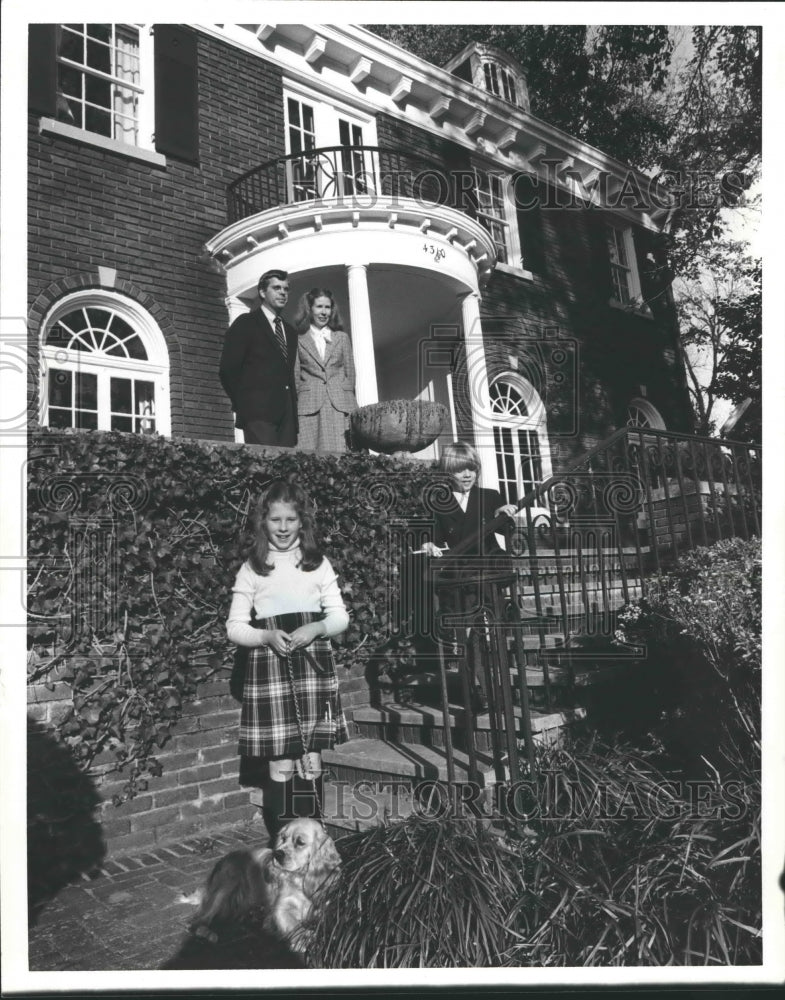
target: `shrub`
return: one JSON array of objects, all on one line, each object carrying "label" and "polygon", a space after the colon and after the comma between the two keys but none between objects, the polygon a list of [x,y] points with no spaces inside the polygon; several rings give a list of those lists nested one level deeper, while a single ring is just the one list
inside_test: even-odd
[{"label": "shrub", "polygon": [[[759,540],[730,539],[685,554],[672,572],[652,579],[647,597],[626,607],[619,614],[619,637],[627,642],[645,645],[647,653],[645,668],[653,686],[657,685],[665,723],[656,730],[671,752],[683,755],[690,753],[694,762],[708,755],[718,767],[729,763],[732,772],[758,770],[760,749],[761,673],[761,553]],[[645,700],[648,692],[641,689],[639,697]]]},{"label": "shrub", "polygon": [[661,748],[641,749],[618,743],[606,745],[596,741],[544,752],[541,762],[544,789],[539,816],[531,821],[539,837],[522,852],[527,884],[516,909],[521,940],[514,957],[517,964],[575,966],[756,964],[761,961],[760,783],[722,783],[716,774],[701,782],[686,782],[660,771]]},{"label": "shrub", "polygon": [[359,453],[331,457],[297,452],[260,453],[243,447],[113,433],[40,430],[30,437],[28,507],[30,683],[69,682],[74,702],[56,728],[83,770],[98,762],[125,769],[130,778],[125,796],[132,796],[148,774],[159,772],[154,750],[164,745],[198,681],[230,664],[231,652],[224,630],[232,583],[249,545],[249,511],[266,482],[275,477],[296,477],[315,501],[326,553],[337,569],[352,622],[340,640],[336,659],[347,668],[372,670],[374,662],[406,654],[405,644],[391,639],[390,572],[391,526],[395,519],[422,513],[421,492],[432,475],[429,464]]},{"label": "shrub", "polygon": [[317,912],[308,960],[317,967],[339,968],[488,967],[507,964],[515,941],[508,919],[524,887],[521,868],[493,835],[478,822],[452,817],[432,819],[415,814],[400,822],[381,825],[338,842],[344,859],[338,879],[330,888]]}]

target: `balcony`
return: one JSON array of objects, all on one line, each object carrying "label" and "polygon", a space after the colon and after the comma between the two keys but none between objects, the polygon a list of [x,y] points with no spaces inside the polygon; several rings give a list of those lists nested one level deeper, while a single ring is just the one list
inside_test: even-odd
[{"label": "balcony", "polygon": [[470,173],[457,171],[446,171],[441,165],[419,156],[378,147],[358,145],[326,147],[299,152],[270,161],[252,169],[230,184],[227,191],[228,219],[230,224],[273,208],[305,202],[313,202],[334,206],[343,201],[355,208],[366,209],[385,198],[389,207],[397,205],[401,199],[411,200],[428,208],[441,207],[455,208],[476,219],[476,201],[471,190],[462,190],[459,181]]},{"label": "balcony", "polygon": [[[331,288],[352,339],[359,405],[400,397],[439,401],[452,408],[449,375],[455,357],[433,338],[462,338],[471,330],[475,344],[480,343],[478,295],[496,263],[496,252],[492,237],[477,219],[472,173],[451,170],[415,154],[359,145],[309,149],[264,163],[233,181],[227,189],[228,225],[205,244],[207,251],[225,268],[229,319],[256,305],[258,277],[267,269],[280,268],[289,272],[290,306],[286,318],[293,319],[299,298],[312,286]],[[472,371],[485,358],[474,348],[468,361]]]},{"label": "balcony", "polygon": [[[495,264],[495,250],[490,236],[477,219],[477,208],[470,172],[446,170],[443,166],[420,156],[383,148],[359,145],[316,148],[284,156],[257,166],[232,182],[227,189],[228,226],[207,243],[207,249],[229,269],[268,246],[274,246],[288,255],[281,245],[288,240],[302,241],[304,236],[319,235],[322,247],[326,237],[351,229],[356,235],[374,231],[376,248],[363,248],[387,263],[394,263],[399,254],[388,257],[379,234],[414,234],[416,239],[434,242],[432,255],[441,269],[464,271],[469,264],[473,286],[487,278]],[[332,252],[323,262],[340,260]],[[351,249],[359,249],[356,237]]]}]

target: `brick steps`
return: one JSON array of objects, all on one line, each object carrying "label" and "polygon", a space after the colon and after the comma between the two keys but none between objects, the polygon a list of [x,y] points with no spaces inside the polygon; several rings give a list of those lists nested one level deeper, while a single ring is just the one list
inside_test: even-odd
[{"label": "brick steps", "polygon": [[[444,720],[441,708],[423,704],[411,705],[400,705],[392,703],[379,708],[367,707],[354,712],[354,721],[361,737],[426,746],[444,747]],[[556,731],[585,717],[585,711],[581,708],[570,710],[531,710],[531,723],[534,736],[546,740]],[[449,714],[450,728],[455,731],[454,740],[466,726],[465,709],[459,705],[451,705]],[[490,718],[487,712],[475,718],[476,734],[480,745],[489,743],[490,731]],[[515,704],[512,711],[517,721],[521,716],[521,708]]]}]

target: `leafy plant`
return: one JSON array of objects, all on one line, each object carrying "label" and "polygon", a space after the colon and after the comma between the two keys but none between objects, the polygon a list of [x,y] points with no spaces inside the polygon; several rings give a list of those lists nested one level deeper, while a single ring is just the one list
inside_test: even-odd
[{"label": "leafy plant", "polygon": [[649,673],[662,673],[670,693],[663,729],[671,752],[690,747],[696,754],[711,757],[714,764],[734,774],[754,772],[759,768],[761,695],[761,540],[735,539],[721,541],[684,555],[673,571],[652,580],[647,598],[627,606],[619,614],[619,637],[634,644],[646,644]]},{"label": "leafy plant", "polygon": [[478,822],[452,817],[433,819],[414,814],[401,822],[379,826],[340,841],[343,863],[338,879],[326,892],[314,924],[308,959],[316,966],[332,968],[492,967],[506,964],[516,938],[509,926],[509,915],[524,888],[522,870],[493,834]]},{"label": "leafy plant", "polygon": [[55,727],[81,768],[119,768],[130,778],[121,799],[133,796],[160,767],[154,753],[165,745],[199,681],[231,665],[231,650],[224,631],[233,580],[250,544],[250,513],[264,485],[275,477],[296,477],[313,499],[326,552],[338,573],[352,621],[338,648],[337,659],[346,671],[373,671],[376,661],[397,656],[391,617],[391,530],[395,520],[423,512],[420,494],[432,475],[429,464],[354,453],[339,457],[290,452],[263,455],[246,448],[123,434],[41,430],[31,435],[28,492],[29,595],[29,683],[68,683],[73,702]]},{"label": "leafy plant", "polygon": [[594,966],[755,964],[761,962],[761,804],[759,779],[722,783],[718,774],[707,773],[704,781],[687,781],[661,771],[662,745],[646,749],[618,743],[606,745],[596,741],[546,752],[541,762],[546,786],[539,816],[532,821],[540,839],[527,860],[526,888],[516,908],[517,928],[523,939],[516,952],[520,965]]}]

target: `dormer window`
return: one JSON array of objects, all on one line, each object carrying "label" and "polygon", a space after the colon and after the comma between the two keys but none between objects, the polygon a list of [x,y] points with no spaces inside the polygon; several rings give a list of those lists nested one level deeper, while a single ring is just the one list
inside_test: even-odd
[{"label": "dormer window", "polygon": [[521,108],[525,111],[529,112],[529,97],[525,75],[522,68],[512,59],[502,52],[489,46],[472,42],[444,66],[449,72],[491,95]]},{"label": "dormer window", "polygon": [[486,90],[513,104],[518,104],[514,77],[510,71],[494,62],[483,62],[483,68]]}]

